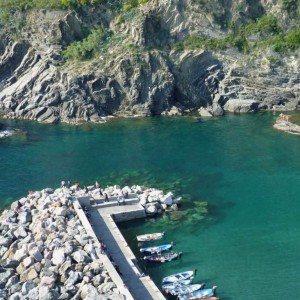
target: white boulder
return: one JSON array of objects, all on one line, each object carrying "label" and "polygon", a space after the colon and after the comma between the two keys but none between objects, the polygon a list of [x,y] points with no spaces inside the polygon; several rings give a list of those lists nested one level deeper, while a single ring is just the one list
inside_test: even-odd
[{"label": "white boulder", "polygon": [[173,194],[170,192],[168,192],[168,193],[160,198],[160,202],[165,204],[168,205],[172,205],[173,203]]},{"label": "white boulder", "polygon": [[65,256],[64,249],[62,248],[58,248],[53,251],[52,259],[51,260],[54,265],[58,265],[57,266],[62,264],[65,260]]}]

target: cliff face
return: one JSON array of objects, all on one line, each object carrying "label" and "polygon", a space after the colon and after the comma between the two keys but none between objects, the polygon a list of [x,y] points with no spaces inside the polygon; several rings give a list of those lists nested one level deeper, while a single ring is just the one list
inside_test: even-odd
[{"label": "cliff face", "polygon": [[[173,111],[175,105],[177,113],[194,110],[203,107],[215,114],[222,114],[223,110],[234,112],[246,112],[269,107],[274,104],[284,103],[288,109],[296,109],[300,100],[299,58],[296,52],[283,56],[273,52],[269,49],[245,55],[235,47],[210,50],[198,48],[180,49],[171,46],[191,36],[204,36],[222,40],[228,33],[228,29],[222,25],[232,22],[239,26],[267,14],[277,14],[283,29],[292,26],[288,15],[280,9],[278,1],[240,1],[162,0],[149,2],[140,6],[133,12],[126,13],[121,18],[111,11],[106,11],[101,7],[85,8],[76,13],[71,11],[43,11],[33,10],[23,13],[24,25],[13,42],[9,31],[2,30],[0,41],[0,113],[6,117],[30,119],[51,123],[60,121],[70,123],[85,121],[101,122],[106,115],[156,115]],[[75,41],[84,39],[87,30],[99,25],[109,33],[109,37],[98,48],[98,52],[88,59],[80,61],[65,61],[62,50]],[[255,42],[258,34],[254,35],[249,39]]]}]

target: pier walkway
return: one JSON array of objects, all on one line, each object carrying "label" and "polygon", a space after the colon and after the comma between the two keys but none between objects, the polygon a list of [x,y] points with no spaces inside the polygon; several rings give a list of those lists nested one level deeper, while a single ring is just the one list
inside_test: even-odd
[{"label": "pier walkway", "polygon": [[153,282],[149,276],[142,276],[142,272],[138,265],[137,260],[118,228],[115,222],[128,220],[146,217],[144,208],[138,203],[138,197],[134,194],[130,194],[128,198],[121,202],[116,198],[111,197],[108,202],[104,202],[103,199],[96,199],[89,201],[88,197],[78,199],[78,201],[88,207],[91,215],[90,221],[93,229],[96,235],[107,247],[107,254],[121,277],[127,289],[135,300],[146,300],[150,299],[161,300],[165,300],[164,296]]}]

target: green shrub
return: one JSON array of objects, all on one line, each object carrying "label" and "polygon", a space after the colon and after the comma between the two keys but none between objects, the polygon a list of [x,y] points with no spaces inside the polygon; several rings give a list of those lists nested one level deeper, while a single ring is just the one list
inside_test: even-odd
[{"label": "green shrub", "polygon": [[294,28],[286,35],[285,40],[287,47],[291,49],[295,49],[300,47],[300,28]]},{"label": "green shrub", "polygon": [[95,5],[102,2],[102,0],[0,0],[0,8],[3,9],[10,9],[25,10],[33,8],[44,9],[52,9],[73,8],[77,8],[81,7],[85,5]]},{"label": "green shrub", "polygon": [[123,17],[120,15],[119,16],[118,15],[116,19],[117,23],[123,23],[124,21]]},{"label": "green shrub", "polygon": [[124,12],[125,11],[126,12],[131,10],[133,7],[129,4],[124,4],[122,8]]},{"label": "green shrub", "polygon": [[278,34],[281,30],[279,26],[278,25],[277,18],[273,15],[269,14],[271,15],[265,15],[260,18],[256,19],[256,20],[251,22],[245,26],[241,28],[241,31],[245,32],[246,35],[249,35],[253,33],[273,33]]},{"label": "green shrub", "polygon": [[63,52],[63,56],[68,60],[81,60],[90,58],[100,49],[103,42],[109,37],[109,33],[107,32],[102,28],[98,28],[91,31],[91,32],[86,38],[81,41],[76,41],[69,45]]}]

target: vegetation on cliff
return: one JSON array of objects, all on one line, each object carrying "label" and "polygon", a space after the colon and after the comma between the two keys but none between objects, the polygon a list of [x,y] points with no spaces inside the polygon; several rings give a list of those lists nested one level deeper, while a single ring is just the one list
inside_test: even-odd
[{"label": "vegetation on cliff", "polygon": [[36,8],[37,9],[58,9],[73,8],[77,8],[86,5],[92,5],[97,4],[102,2],[102,0],[46,0],[48,1],[42,0],[16,0],[12,1],[8,0],[1,0],[0,3],[0,7],[3,9],[15,9],[24,10]]},{"label": "vegetation on cliff", "polygon": [[173,44],[173,49],[181,50],[188,49],[205,49],[207,50],[226,49],[234,47],[243,52],[249,52],[261,48],[271,47],[274,51],[283,53],[289,50],[294,50],[300,48],[300,31],[299,27],[294,27],[285,32],[279,25],[277,19],[274,15],[265,15],[260,18],[256,19],[245,25],[238,26],[235,24],[231,24],[228,34],[223,38],[212,38],[204,36],[190,36],[180,42]]},{"label": "vegetation on cliff", "polygon": [[[214,21],[220,25],[223,30],[222,36],[216,37],[203,34],[189,34],[180,39],[173,42],[161,45],[164,48],[169,48],[171,43],[173,49],[180,50],[191,49],[218,50],[222,50],[230,48],[236,48],[240,51],[245,53],[259,49],[269,47],[276,52],[286,53],[289,50],[294,50],[300,48],[300,31],[299,27],[300,5],[300,0],[281,0],[280,4],[282,12],[286,12],[289,16],[291,20],[290,24],[279,24],[277,15],[270,13],[265,13],[258,17],[249,18],[245,18],[242,24],[229,17],[230,14],[224,9],[218,1],[193,0],[197,8],[208,14],[212,15]],[[9,22],[17,30],[21,29],[25,23],[25,19],[16,12],[34,9],[66,9],[77,10],[83,7],[100,5],[97,9],[109,12],[116,17],[117,23],[131,23],[130,19],[126,18],[129,11],[131,16],[136,16],[141,13],[135,9],[141,4],[146,4],[149,0],[114,0],[110,1],[102,0],[17,0],[13,1],[7,0],[0,0],[0,28],[9,26]],[[97,28],[90,27],[83,39],[75,41],[64,50],[64,57],[67,59],[85,59],[90,58],[104,47],[106,39],[111,37],[113,33],[109,27],[102,26]],[[232,9],[236,11],[235,13],[242,11],[242,7],[234,7],[232,3]]]}]

